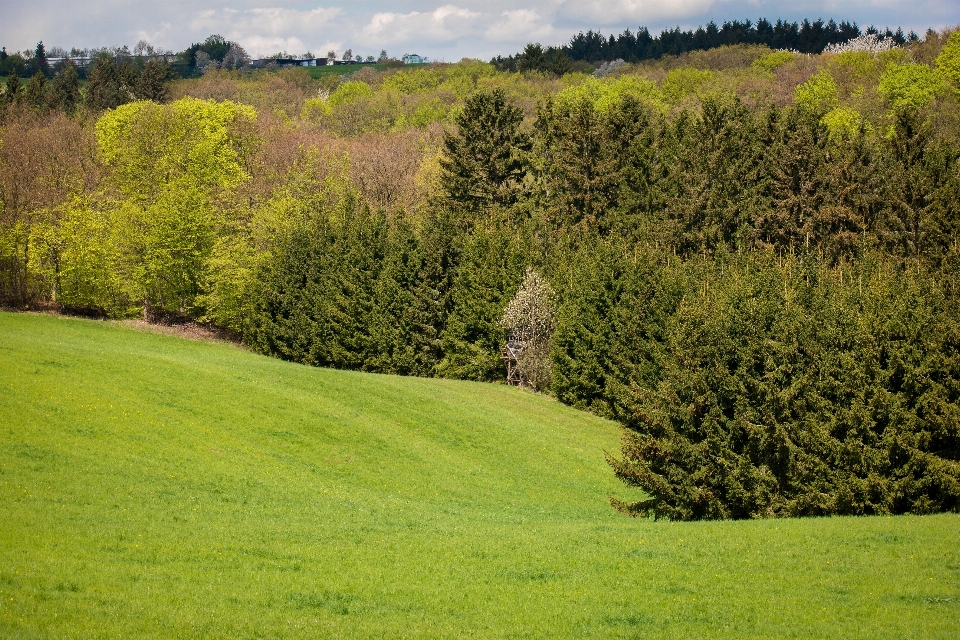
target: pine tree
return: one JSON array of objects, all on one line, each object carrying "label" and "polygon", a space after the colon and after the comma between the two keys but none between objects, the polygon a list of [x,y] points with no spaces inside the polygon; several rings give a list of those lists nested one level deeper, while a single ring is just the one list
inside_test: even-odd
[{"label": "pine tree", "polygon": [[166,62],[160,60],[150,60],[140,72],[134,84],[134,89],[137,99],[165,102],[169,95],[169,81],[173,78],[169,66]]},{"label": "pine tree", "polygon": [[46,109],[47,105],[46,84],[46,77],[42,72],[38,70],[28,83],[24,92],[24,101],[31,107],[36,110]]},{"label": "pine tree", "polygon": [[88,82],[86,87],[84,101],[86,106],[93,111],[100,111],[114,108],[127,102],[121,88],[121,79],[116,65],[111,57],[102,54],[93,62],[88,74]]},{"label": "pine tree", "polygon": [[42,41],[36,45],[34,56],[36,61],[37,71],[45,75],[49,75],[50,69],[48,60],[45,51],[45,47]]},{"label": "pine tree", "polygon": [[6,104],[12,104],[18,101],[22,89],[22,85],[16,71],[11,71],[10,75],[8,76],[5,90],[2,95],[3,99]]},{"label": "pine tree", "polygon": [[69,59],[64,62],[59,72],[50,83],[49,94],[49,100],[52,107],[60,109],[69,114],[73,112],[80,103],[82,98],[80,93],[78,76],[75,64]]},{"label": "pine tree", "polygon": [[450,199],[459,209],[476,214],[495,206],[508,207],[517,202],[526,170],[526,155],[529,149],[529,138],[518,129],[524,116],[521,107],[508,103],[503,89],[497,89],[489,93],[480,91],[467,100],[456,121],[458,130],[456,134],[448,132],[445,138],[445,156],[442,161],[443,172],[442,183]]}]

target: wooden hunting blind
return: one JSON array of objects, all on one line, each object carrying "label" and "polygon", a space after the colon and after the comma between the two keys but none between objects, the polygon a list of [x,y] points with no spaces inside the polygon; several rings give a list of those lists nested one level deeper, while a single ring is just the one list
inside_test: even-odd
[{"label": "wooden hunting blind", "polygon": [[524,342],[516,337],[512,331],[508,336],[508,339],[502,350],[502,358],[505,362],[507,371],[506,376],[506,382],[510,385],[523,387],[530,386],[519,364],[519,360],[522,354]]}]

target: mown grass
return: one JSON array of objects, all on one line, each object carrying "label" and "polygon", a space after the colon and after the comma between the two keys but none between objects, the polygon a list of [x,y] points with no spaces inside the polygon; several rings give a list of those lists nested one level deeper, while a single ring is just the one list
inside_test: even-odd
[{"label": "mown grass", "polygon": [[114,324],[46,316],[0,313],[0,636],[25,638],[157,637],[860,637],[960,638],[960,516],[845,518],[738,522],[671,523],[629,520],[608,507],[606,492],[621,492],[602,456],[619,444],[616,426],[541,397],[502,386],[312,369],[255,355],[233,347],[133,331]]},{"label": "mown grass", "polygon": [[[309,70],[310,76],[314,79],[318,79],[324,76],[331,75],[343,75],[355,72],[364,68],[372,68],[378,72],[397,67],[386,64],[376,63],[374,64],[327,65],[311,67],[304,67]],[[429,63],[411,64],[404,65],[401,69],[408,70],[429,66]]]}]

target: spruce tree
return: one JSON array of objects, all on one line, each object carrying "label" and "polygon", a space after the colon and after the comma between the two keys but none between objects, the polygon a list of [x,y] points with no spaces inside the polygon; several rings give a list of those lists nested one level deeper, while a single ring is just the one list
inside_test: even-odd
[{"label": "spruce tree", "polygon": [[163,102],[168,98],[169,92],[168,84],[172,77],[169,65],[165,62],[160,60],[151,60],[141,70],[135,82],[134,89],[137,98],[141,100],[151,100],[157,102]]},{"label": "spruce tree", "polygon": [[75,64],[69,59],[63,63],[60,71],[50,83],[49,94],[49,100],[52,107],[60,109],[69,114],[73,112],[79,104],[82,98],[80,93],[78,76]]},{"label": "spruce tree", "polygon": [[45,75],[49,75],[50,70],[48,60],[45,51],[45,47],[42,41],[36,45],[34,56],[36,61],[37,71]]},{"label": "spruce tree", "polygon": [[508,207],[517,201],[526,171],[526,155],[530,146],[529,137],[519,129],[524,113],[519,106],[508,103],[503,89],[497,89],[489,93],[480,91],[467,100],[462,111],[456,119],[457,133],[448,132],[445,138],[445,156],[442,162],[443,171],[442,184],[450,199],[458,208],[474,214],[485,211],[494,206]]},{"label": "spruce tree", "polygon": [[476,227],[466,241],[451,292],[452,308],[441,339],[444,357],[437,367],[437,374],[443,377],[489,381],[502,380],[504,375],[501,351],[507,334],[499,322],[507,305],[522,280],[528,257],[524,248],[525,242],[518,231],[506,225],[487,223]]},{"label": "spruce tree", "polygon": [[28,83],[24,92],[24,101],[31,107],[36,110],[45,109],[47,105],[46,84],[46,77],[42,72],[38,70]]},{"label": "spruce tree", "polygon": [[8,76],[5,90],[3,94],[3,99],[6,104],[13,104],[19,99],[22,89],[22,85],[16,71],[11,71],[10,75]]},{"label": "spruce tree", "polygon": [[116,65],[111,57],[106,55],[101,55],[93,62],[88,74],[88,82],[86,88],[84,102],[89,109],[96,111],[115,108],[126,101],[122,92],[120,76]]}]

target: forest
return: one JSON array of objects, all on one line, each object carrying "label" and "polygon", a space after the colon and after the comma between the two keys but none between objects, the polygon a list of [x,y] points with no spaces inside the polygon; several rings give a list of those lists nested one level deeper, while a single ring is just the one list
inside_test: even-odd
[{"label": "forest", "polygon": [[214,70],[192,79],[174,79],[162,65],[133,67],[104,56],[82,85],[66,66],[48,81],[5,87],[0,124],[0,301],[10,309],[53,309],[87,316],[206,323],[261,353],[314,366],[495,382],[506,378],[501,351],[509,335],[526,332],[534,346],[520,363],[533,390],[624,425],[622,449],[607,456],[616,475],[649,496],[637,502],[610,501],[630,515],[680,520],[957,511],[960,496],[960,30],[889,41],[867,32],[826,53],[800,53],[749,41],[632,61],[580,56],[581,66],[558,73],[476,61],[312,77],[306,69]]}]

